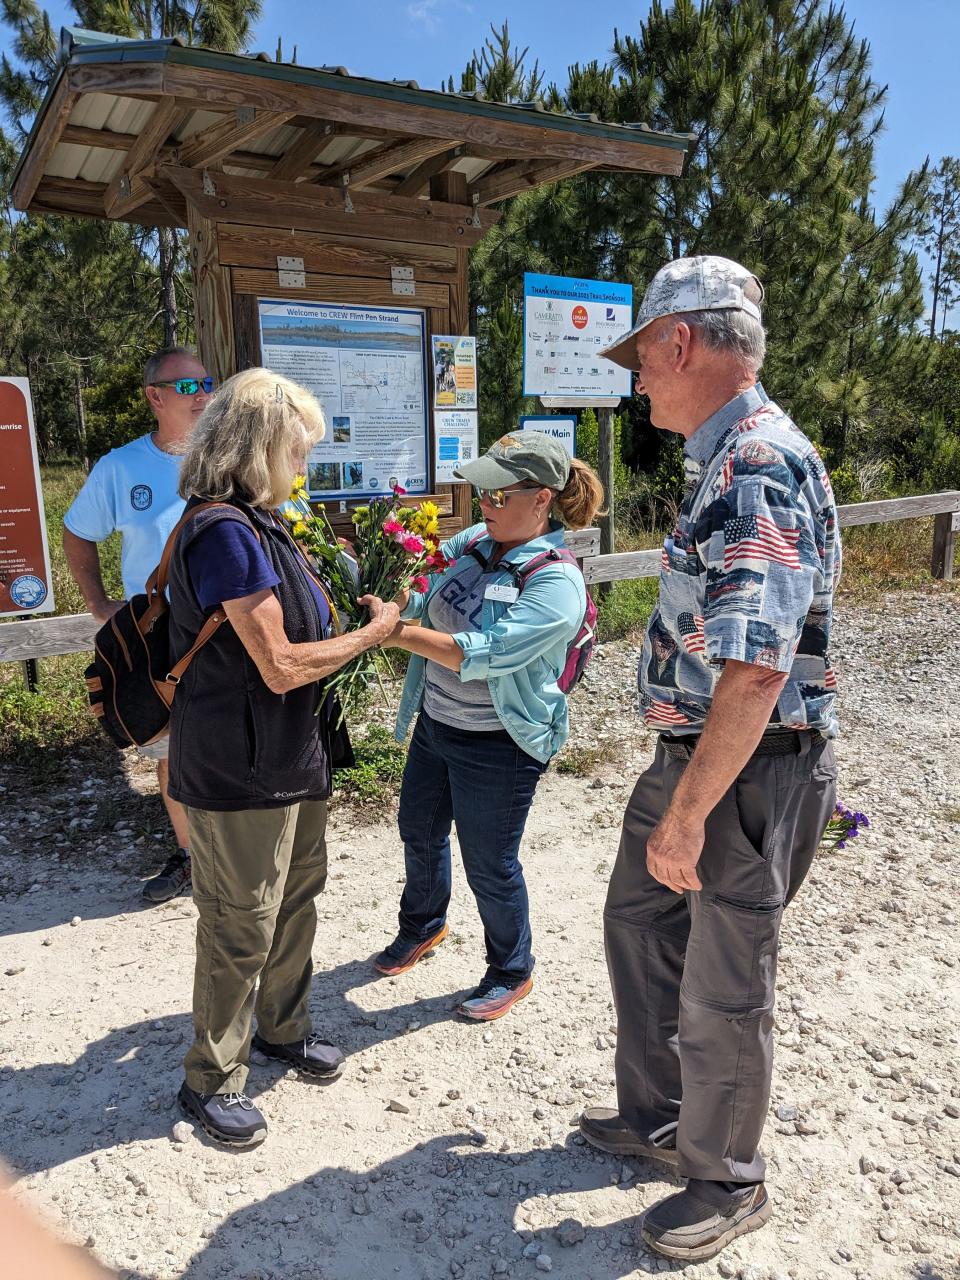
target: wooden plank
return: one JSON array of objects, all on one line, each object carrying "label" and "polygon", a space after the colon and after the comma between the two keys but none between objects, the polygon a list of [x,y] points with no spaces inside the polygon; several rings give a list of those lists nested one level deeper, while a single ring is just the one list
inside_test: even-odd
[{"label": "wooden plank", "polygon": [[391,143],[381,148],[366,152],[355,160],[345,161],[327,170],[321,181],[330,183],[340,180],[348,174],[351,192],[373,183],[391,174],[450,149],[449,139],[424,138]]},{"label": "wooden plank", "polygon": [[139,174],[153,164],[156,154],[176,129],[185,114],[182,107],[174,100],[165,100],[157,104],[119,171],[108,185],[104,200],[104,213],[109,218],[121,219],[151,198],[152,193]]},{"label": "wooden plank", "polygon": [[0,661],[19,661],[92,650],[94,637],[100,625],[89,613],[59,617],[0,623]]},{"label": "wooden plank", "polygon": [[157,176],[174,186],[207,217],[224,222],[346,234],[356,236],[427,243],[473,245],[501,214],[490,210],[480,211],[480,227],[474,226],[473,211],[464,207],[404,199],[359,190],[352,198],[353,212],[346,212],[342,192],[320,186],[246,179],[223,173],[214,175],[215,194],[204,191],[202,177],[196,170],[175,166],[163,166]]},{"label": "wooden plank", "polygon": [[239,372],[252,367],[259,367],[262,363],[262,353],[260,344],[259,315],[256,297],[248,294],[233,293],[233,325],[235,348],[235,369]]},{"label": "wooden plank", "polygon": [[309,122],[302,130],[300,135],[277,161],[269,172],[270,181],[295,181],[309,170],[318,156],[333,136],[337,127],[333,122],[317,120]]},{"label": "wooden plank", "polygon": [[585,559],[599,555],[600,543],[600,528],[591,527],[580,530],[565,530],[564,539],[567,548],[579,559]]},{"label": "wooden plank", "polygon": [[608,582],[658,576],[660,569],[661,549],[648,550],[597,556],[585,560],[583,568],[584,578],[588,584],[596,582]]},{"label": "wooden plank", "polygon": [[851,504],[838,507],[839,524],[844,527],[864,524],[881,523],[960,510],[960,491],[947,491],[938,493],[888,500]]},{"label": "wooden plank", "polygon": [[423,306],[448,306],[449,290],[447,285],[415,282],[415,295],[399,296],[393,293],[391,283],[385,280],[353,278],[343,276],[306,273],[304,288],[290,288],[279,285],[277,270],[232,268],[232,283],[234,292],[262,297],[292,298],[305,301],[352,302],[384,306],[408,305]]},{"label": "wooden plank", "polygon": [[137,141],[137,135],[108,130],[68,124],[63,131],[59,140],[61,144],[93,147],[103,149],[128,151]]},{"label": "wooden plank", "polygon": [[235,372],[235,343],[233,329],[233,309],[230,269],[221,265],[217,257],[215,225],[188,203],[187,211],[190,246],[191,273],[195,303],[195,327],[200,358],[208,372],[220,382]]},{"label": "wooden plank", "polygon": [[398,196],[416,198],[423,194],[429,187],[430,180],[442,173],[464,156],[465,148],[462,144],[432,155],[419,164],[398,184],[393,193]]},{"label": "wooden plank", "polygon": [[952,581],[954,574],[954,564],[957,536],[957,529],[960,525],[960,519],[957,512],[946,512],[935,515],[934,532],[931,561],[931,575],[936,579]]},{"label": "wooden plank", "polygon": [[623,138],[603,136],[589,129],[552,121],[548,113],[518,113],[516,122],[493,111],[469,111],[445,103],[439,95],[424,93],[419,100],[410,102],[376,96],[354,85],[295,82],[271,77],[253,76],[238,67],[234,70],[169,63],[164,65],[164,86],[167,93],[202,99],[211,104],[240,103],[380,128],[392,133],[434,137],[505,148],[507,153],[532,159],[569,159],[600,167],[609,164],[637,171],[678,176],[682,170],[685,151],[647,141],[641,131],[625,132]]},{"label": "wooden plank", "polygon": [[263,268],[267,265],[274,266],[278,255],[303,257],[305,270],[326,274],[390,279],[392,266],[407,266],[413,268],[417,281],[450,283],[457,272],[457,251],[454,247],[427,246],[401,241],[372,240],[298,232],[291,234],[290,230],[232,225],[221,221],[218,225],[219,259],[223,265]]},{"label": "wooden plank", "polygon": [[593,164],[577,162],[552,162],[544,164],[522,162],[490,176],[480,179],[470,190],[471,197],[476,194],[482,206],[505,199],[593,168]]},{"label": "wooden plank", "polygon": [[136,63],[123,61],[114,63],[90,63],[68,68],[71,87],[79,94],[97,92],[125,97],[147,97],[159,101],[164,95],[164,68],[161,62]]},{"label": "wooden plank", "polygon": [[37,136],[34,138],[12,189],[13,206],[20,211],[26,211],[40,184],[47,164],[69,119],[70,114],[77,100],[78,95],[68,75],[62,74],[49,105],[44,113]]},{"label": "wooden plank", "polygon": [[[107,184],[86,182],[80,179],[47,177],[42,179],[29,206],[31,213],[102,219]],[[151,195],[150,200],[128,214],[125,221],[144,226],[173,226],[181,228],[186,227],[186,204],[179,192],[167,188],[163,204]]]},{"label": "wooden plank", "polygon": [[287,112],[255,111],[254,120],[241,123],[233,115],[186,139],[178,148],[178,164],[188,167],[200,168],[214,163],[266,133],[285,124],[293,113]]}]

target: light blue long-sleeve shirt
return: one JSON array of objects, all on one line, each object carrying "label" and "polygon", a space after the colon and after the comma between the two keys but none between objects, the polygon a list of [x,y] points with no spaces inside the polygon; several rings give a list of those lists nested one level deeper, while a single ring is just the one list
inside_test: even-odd
[{"label": "light blue long-sleeve shirt", "polygon": [[[522,749],[544,763],[552,758],[568,738],[567,699],[556,683],[565,665],[568,646],[579,630],[586,611],[586,588],[578,567],[562,562],[548,562],[529,577],[515,602],[484,598],[480,630],[456,633],[453,638],[465,653],[459,674],[461,681],[487,679],[495,710],[504,728]],[[476,538],[476,549],[489,560],[496,546],[482,523],[455,535],[443,546],[444,554],[455,563],[441,574],[431,576],[427,593],[413,593],[402,616],[406,620],[419,619],[423,627],[431,627],[427,606],[430,598],[450,577],[464,571],[464,549]],[[402,742],[423,701],[426,660],[411,654],[394,735]],[[538,554],[564,546],[564,529],[555,522],[548,533],[509,551],[503,559],[521,568]],[[499,568],[489,573],[489,585],[513,586],[512,574]]]}]

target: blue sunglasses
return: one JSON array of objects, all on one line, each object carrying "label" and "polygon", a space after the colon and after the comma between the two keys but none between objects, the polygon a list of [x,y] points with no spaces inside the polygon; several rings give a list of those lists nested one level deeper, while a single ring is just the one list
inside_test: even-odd
[{"label": "blue sunglasses", "polygon": [[173,380],[159,381],[149,384],[157,387],[170,386],[174,387],[177,394],[191,396],[196,395],[200,390],[209,395],[215,388],[215,378],[207,376],[201,379],[193,378],[181,378]]}]

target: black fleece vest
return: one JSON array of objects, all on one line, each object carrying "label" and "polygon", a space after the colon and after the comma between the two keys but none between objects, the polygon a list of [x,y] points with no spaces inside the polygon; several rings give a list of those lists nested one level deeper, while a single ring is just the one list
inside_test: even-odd
[{"label": "black fleece vest", "polygon": [[[324,695],[323,682],[313,682],[282,695],[271,692],[228,621],[223,624],[192,661],[176,691],[171,713],[170,796],[194,808],[224,811],[283,807],[304,800],[322,800],[330,795],[332,764],[350,763],[350,750],[345,728],[335,734],[332,699],[327,699],[320,715],[315,713]],[[229,505],[204,511],[185,524],[176,541],[169,577],[171,657],[175,662],[190,648],[211,609],[201,610],[191,584],[186,562],[189,545],[202,531],[223,520],[249,521],[259,533],[261,549],[281,581],[274,590],[282,607],[285,633],[292,644],[323,640],[318,613],[301,556],[289,537],[268,514],[235,499]],[[200,503],[191,499],[186,508]]]}]

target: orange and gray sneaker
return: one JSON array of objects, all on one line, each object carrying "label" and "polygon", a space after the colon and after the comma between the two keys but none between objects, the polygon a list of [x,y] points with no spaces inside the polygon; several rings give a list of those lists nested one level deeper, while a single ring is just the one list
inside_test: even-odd
[{"label": "orange and gray sneaker", "polygon": [[469,1020],[482,1021],[490,1021],[502,1017],[518,1002],[529,994],[533,986],[533,976],[528,976],[512,985],[507,985],[503,980],[487,977],[481,983],[457,1008],[458,1013]]},{"label": "orange and gray sneaker", "polygon": [[374,958],[373,965],[378,972],[387,976],[396,976],[409,970],[441,943],[448,934],[448,927],[445,923],[439,932],[423,942],[407,942],[398,937]]}]

